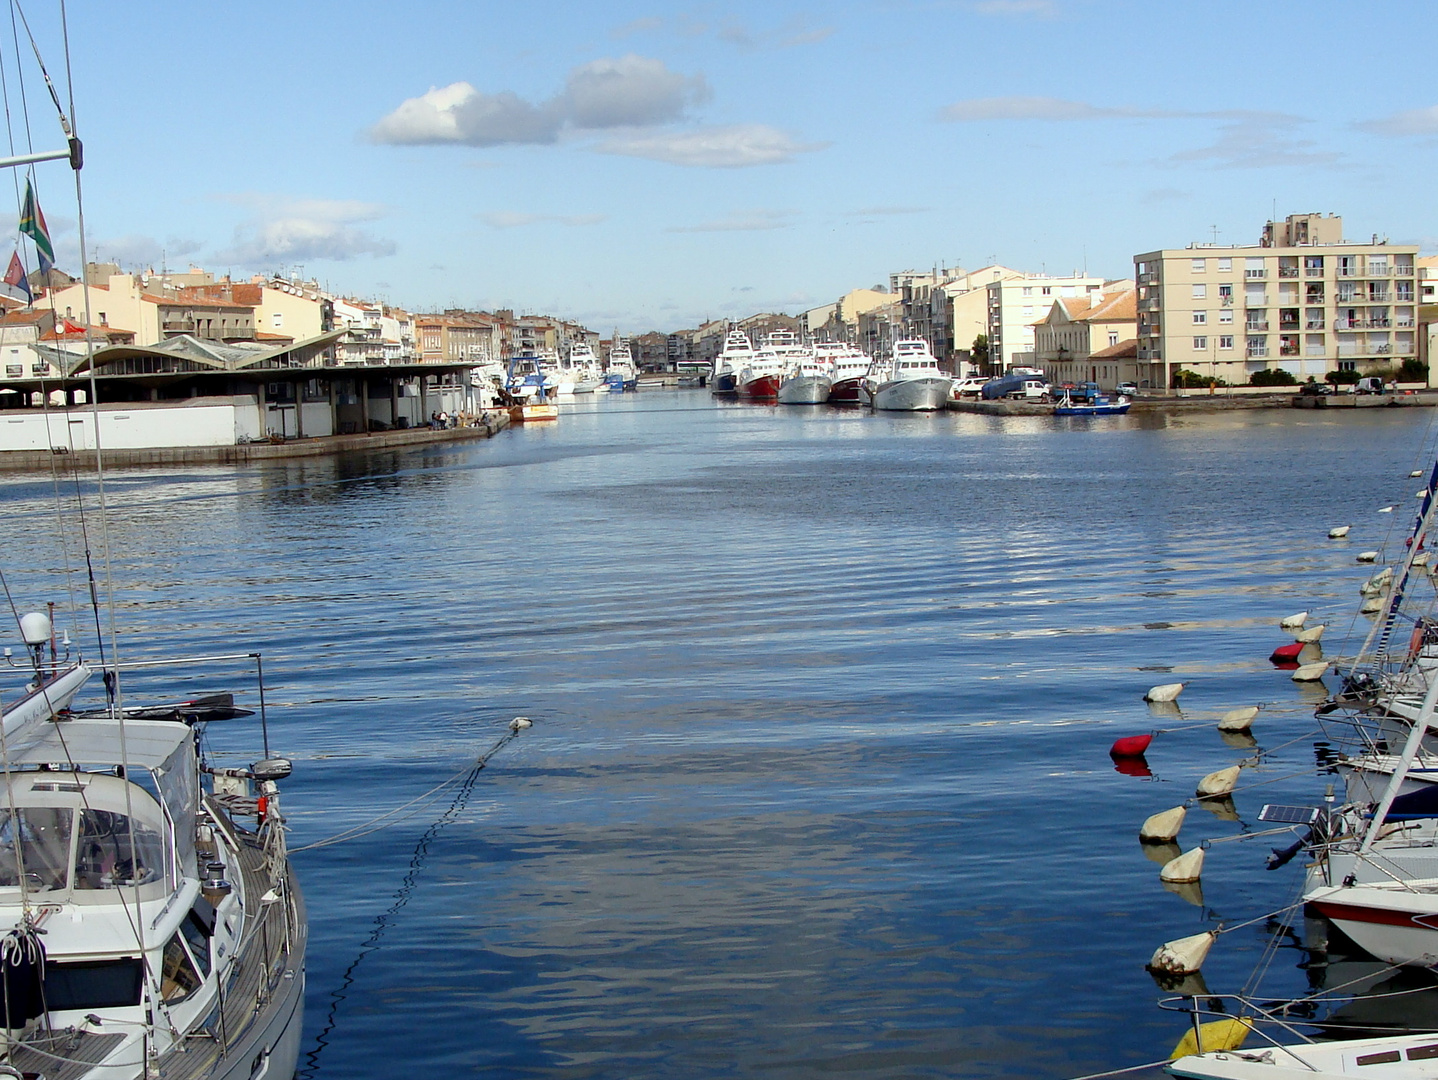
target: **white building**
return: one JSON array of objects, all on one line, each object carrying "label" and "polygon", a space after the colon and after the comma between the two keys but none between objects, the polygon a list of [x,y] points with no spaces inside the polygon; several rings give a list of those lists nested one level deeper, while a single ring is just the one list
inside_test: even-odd
[{"label": "white building", "polygon": [[1034,324],[1048,315],[1055,300],[1085,298],[1102,290],[1106,279],[1078,274],[1066,277],[1026,274],[987,282],[987,332],[991,364],[996,371],[1032,364],[1035,350]]}]

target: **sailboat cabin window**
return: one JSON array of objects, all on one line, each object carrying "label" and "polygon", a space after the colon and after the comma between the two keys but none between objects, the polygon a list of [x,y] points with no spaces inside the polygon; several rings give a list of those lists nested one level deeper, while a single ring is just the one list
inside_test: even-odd
[{"label": "sailboat cabin window", "polygon": [[167,1002],[181,1001],[200,987],[201,979],[178,933],[168,941],[163,955],[161,977],[161,996]]},{"label": "sailboat cabin window", "polygon": [[108,889],[145,883],[156,880],[164,870],[164,845],[159,833],[142,822],[115,812],[87,808],[81,811],[76,857],[75,889]]},{"label": "sailboat cabin window", "polygon": [[71,808],[61,807],[20,807],[12,814],[7,811],[0,818],[0,887],[18,887],[21,882],[22,869],[27,888],[43,892],[66,888],[69,867],[69,850],[73,816]]}]

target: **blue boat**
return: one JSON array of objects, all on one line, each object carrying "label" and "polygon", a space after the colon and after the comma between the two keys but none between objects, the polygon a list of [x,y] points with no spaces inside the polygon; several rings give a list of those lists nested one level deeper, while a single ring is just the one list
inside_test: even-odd
[{"label": "blue boat", "polygon": [[1128,413],[1132,401],[1122,395],[1115,401],[1104,395],[1094,394],[1086,400],[1076,400],[1066,393],[1053,408],[1053,416],[1091,416],[1122,415]]}]

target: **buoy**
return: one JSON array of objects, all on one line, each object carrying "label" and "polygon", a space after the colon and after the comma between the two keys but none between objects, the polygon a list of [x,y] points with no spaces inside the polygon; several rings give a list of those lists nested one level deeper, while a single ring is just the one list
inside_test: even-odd
[{"label": "buoy", "polygon": [[1310,628],[1298,631],[1295,635],[1295,641],[1306,644],[1319,642],[1326,628],[1326,624],[1319,624]]},{"label": "buoy", "polygon": [[1178,1043],[1171,1056],[1171,1060],[1202,1053],[1232,1051],[1240,1048],[1252,1026],[1252,1021],[1247,1018],[1231,1018],[1206,1022],[1199,1025],[1196,1032],[1191,1028]]},{"label": "buoy", "polygon": [[524,729],[532,727],[532,721],[526,717],[517,717],[512,720],[508,726],[510,731],[516,733]]},{"label": "buoy", "polygon": [[1141,841],[1148,843],[1167,843],[1173,841],[1178,835],[1186,817],[1186,808],[1180,805],[1153,815],[1146,819],[1141,826],[1139,834]]},{"label": "buoy", "polygon": [[1217,726],[1220,731],[1232,732],[1247,731],[1260,711],[1257,705],[1229,711],[1220,719]]},{"label": "buoy", "polygon": [[1270,657],[1271,662],[1275,664],[1296,663],[1300,653],[1305,647],[1305,643],[1297,642],[1289,645],[1282,646],[1274,650]]},{"label": "buoy", "polygon": [[1417,478],[1422,476],[1422,470],[1414,470],[1409,473],[1410,478]]},{"label": "buoy", "polygon": [[1421,552],[1412,559],[1411,565],[1417,567],[1427,566],[1430,561],[1430,554],[1427,552]]},{"label": "buoy", "polygon": [[1291,679],[1296,682],[1309,682],[1321,680],[1329,667],[1329,661],[1321,661],[1316,663],[1304,664],[1292,672]]},{"label": "buoy", "polygon": [[1114,757],[1134,757],[1143,755],[1153,740],[1153,734],[1148,734],[1120,738],[1111,745],[1110,754]]},{"label": "buoy", "polygon": [[1175,940],[1162,944],[1153,955],[1147,966],[1149,970],[1178,975],[1192,974],[1199,971],[1217,935],[1213,930]]},{"label": "buoy", "polygon": [[1347,537],[1351,527],[1346,525],[1332,528],[1328,532],[1328,538],[1333,539],[1337,539]]},{"label": "buoy", "polygon": [[1415,498],[1420,499],[1426,498],[1429,494],[1428,489],[1424,489],[1415,493]]},{"label": "buoy", "polygon": [[1383,514],[1391,513],[1397,508],[1396,505],[1390,505],[1379,509],[1377,512]]},{"label": "buoy", "polygon": [[1163,684],[1150,688],[1144,696],[1144,701],[1155,702],[1171,702],[1176,700],[1187,683],[1179,682],[1175,683]]},{"label": "buoy", "polygon": [[1360,614],[1375,614],[1383,608],[1386,602],[1386,598],[1380,593],[1375,595],[1370,596],[1364,599],[1359,610]]},{"label": "buoy", "polygon": [[1242,767],[1235,765],[1209,774],[1202,778],[1197,786],[1196,793],[1200,798],[1209,798],[1225,796],[1231,793],[1236,785]]},{"label": "buoy", "polygon": [[1378,556],[1378,552],[1371,550],[1359,553],[1355,561],[1362,563],[1370,563],[1375,562]]},{"label": "buoy", "polygon": [[1392,567],[1384,566],[1371,580],[1380,587],[1388,586],[1394,578]]},{"label": "buoy", "polygon": [[1291,631],[1301,629],[1305,623],[1309,613],[1306,610],[1284,618],[1279,622],[1280,629]]},{"label": "buoy", "polygon": [[1167,864],[1160,870],[1160,881],[1173,883],[1194,882],[1200,880],[1205,853],[1203,847],[1195,847]]}]

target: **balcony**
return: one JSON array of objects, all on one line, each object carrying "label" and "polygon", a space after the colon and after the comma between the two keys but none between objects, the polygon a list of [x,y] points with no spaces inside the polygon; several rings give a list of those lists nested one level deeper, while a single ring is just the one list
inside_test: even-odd
[{"label": "balcony", "polygon": [[1146,285],[1157,284],[1160,279],[1159,274],[1154,272],[1146,272],[1138,275],[1138,285]]},{"label": "balcony", "polygon": [[1220,295],[1219,299],[1221,306],[1228,307],[1233,305],[1233,298],[1231,294],[1226,295]]},{"label": "balcony", "polygon": [[1386,304],[1391,302],[1391,298],[1387,290],[1375,291],[1369,293],[1366,302],[1372,304]]},{"label": "balcony", "polygon": [[1375,263],[1370,261],[1367,266],[1366,276],[1371,277],[1385,277],[1390,275],[1392,271],[1390,266],[1386,263]]},{"label": "balcony", "polygon": [[1310,330],[1321,330],[1325,329],[1325,322],[1321,319],[1316,320],[1309,320],[1305,325],[1305,329]]},{"label": "balcony", "polygon": [[1245,269],[1245,278],[1250,279],[1261,279],[1266,278],[1267,274],[1266,269]]},{"label": "balcony", "polygon": [[1265,320],[1261,321],[1250,321],[1245,324],[1245,330],[1249,332],[1266,332],[1269,328],[1269,323]]},{"label": "balcony", "polygon": [[1298,267],[1279,267],[1278,272],[1279,278],[1290,278],[1295,279],[1300,276]]},{"label": "balcony", "polygon": [[1246,350],[1246,356],[1249,358],[1262,358],[1268,356],[1268,350],[1266,346],[1249,346]]},{"label": "balcony", "polygon": [[1337,269],[1337,276],[1341,278],[1354,278],[1364,276],[1362,270],[1356,267],[1340,265]]},{"label": "balcony", "polygon": [[1305,347],[1305,356],[1310,357],[1322,357],[1326,355],[1326,351],[1324,347],[1320,345],[1310,345]]},{"label": "balcony", "polygon": [[1410,317],[1401,317],[1394,322],[1395,327],[1402,328],[1413,328],[1416,324],[1414,320]]},{"label": "balcony", "polygon": [[1304,272],[1306,277],[1322,277],[1324,273],[1324,268],[1320,266],[1321,267],[1306,267]]}]

